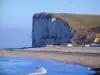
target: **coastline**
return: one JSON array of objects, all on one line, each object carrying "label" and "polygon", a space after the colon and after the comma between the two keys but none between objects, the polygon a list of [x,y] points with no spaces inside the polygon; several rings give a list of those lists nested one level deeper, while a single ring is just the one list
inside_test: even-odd
[{"label": "coastline", "polygon": [[[26,58],[39,59],[47,60],[60,61],[62,62],[75,64],[88,67],[94,70],[97,70],[95,69],[100,68],[100,48],[98,47],[63,47],[57,46],[55,47],[50,47],[34,48],[18,49],[14,49],[10,50],[2,49],[0,51],[0,56],[9,57],[22,57]],[[100,72],[100,69],[99,70]]]}]

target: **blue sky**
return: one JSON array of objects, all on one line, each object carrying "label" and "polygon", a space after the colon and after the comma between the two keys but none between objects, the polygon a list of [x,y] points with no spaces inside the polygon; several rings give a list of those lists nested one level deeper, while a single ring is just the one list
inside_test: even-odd
[{"label": "blue sky", "polygon": [[22,27],[27,28],[31,28],[32,22],[32,17],[34,13],[41,12],[47,12],[62,13],[69,13],[84,14],[100,14],[100,0],[0,0],[0,28],[24,28]]}]

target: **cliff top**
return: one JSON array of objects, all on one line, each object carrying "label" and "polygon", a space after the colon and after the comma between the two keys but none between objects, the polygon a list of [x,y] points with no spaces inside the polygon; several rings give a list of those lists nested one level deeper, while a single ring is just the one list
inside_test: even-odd
[{"label": "cliff top", "polygon": [[73,14],[61,13],[55,14],[57,13],[52,13],[53,17],[58,17],[64,20],[69,23],[69,25],[73,28],[71,29],[78,30],[80,28],[87,29],[94,28],[100,26],[100,15],[95,15],[81,14]]},{"label": "cliff top", "polygon": [[43,19],[41,18],[45,19],[49,18],[47,19],[52,18],[52,14],[46,13],[37,13],[35,14],[34,14],[33,18],[36,19],[40,18]]},{"label": "cliff top", "polygon": [[80,28],[84,29],[88,29],[93,28],[100,26],[100,15],[96,15],[82,14],[75,14],[61,13],[49,13],[41,12],[43,13],[38,13],[34,14],[33,18],[59,18],[66,22],[68,22],[68,23],[72,29],[77,30]]},{"label": "cliff top", "polygon": [[57,17],[62,19],[66,22],[68,22],[69,26],[74,30],[78,30],[81,34],[81,32],[86,33],[90,30],[91,32],[95,32],[96,33],[96,37],[100,37],[100,15],[95,15],[91,14],[93,15],[87,14],[75,14],[61,13],[51,13],[55,19]]}]

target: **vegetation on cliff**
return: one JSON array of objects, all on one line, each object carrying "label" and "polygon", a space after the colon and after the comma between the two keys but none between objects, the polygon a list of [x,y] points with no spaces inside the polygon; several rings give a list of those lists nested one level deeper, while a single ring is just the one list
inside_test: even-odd
[{"label": "vegetation on cliff", "polygon": [[[54,19],[55,18],[60,18],[64,20],[64,21],[69,23],[70,27],[74,30],[76,30],[76,33],[72,40],[75,42],[81,43],[80,42],[82,43],[80,44],[84,43],[82,44],[90,43],[94,41],[96,37],[99,37],[100,38],[99,34],[100,36],[100,15],[95,15],[81,14],[74,14],[60,13],[52,13]],[[82,39],[83,38],[85,39]]]}]

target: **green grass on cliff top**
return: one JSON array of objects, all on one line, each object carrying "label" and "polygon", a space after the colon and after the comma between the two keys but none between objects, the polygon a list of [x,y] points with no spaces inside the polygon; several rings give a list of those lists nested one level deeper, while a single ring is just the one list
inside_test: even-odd
[{"label": "green grass on cliff top", "polygon": [[88,29],[98,27],[96,26],[100,26],[100,15],[95,15],[81,14],[72,14],[60,13],[56,14],[58,13],[52,13],[53,17],[54,18],[58,18],[56,17],[60,18],[69,23],[70,27],[75,30],[78,30],[80,28]]}]

